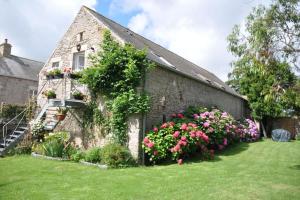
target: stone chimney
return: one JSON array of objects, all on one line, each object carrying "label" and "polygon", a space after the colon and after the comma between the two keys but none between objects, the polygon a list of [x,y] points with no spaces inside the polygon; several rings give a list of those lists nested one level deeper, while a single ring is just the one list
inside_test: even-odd
[{"label": "stone chimney", "polygon": [[0,56],[4,56],[5,57],[11,55],[11,49],[12,45],[8,43],[8,41],[9,40],[5,39],[4,43],[0,44]]}]

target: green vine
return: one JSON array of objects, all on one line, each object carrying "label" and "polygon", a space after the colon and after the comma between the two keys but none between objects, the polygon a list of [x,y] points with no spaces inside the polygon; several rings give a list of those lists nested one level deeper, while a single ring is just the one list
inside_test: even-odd
[{"label": "green vine", "polygon": [[[146,70],[153,67],[154,65],[151,61],[146,58],[147,54],[146,50],[138,50],[130,44],[121,45],[113,39],[110,32],[106,30],[103,35],[103,41],[100,46],[101,50],[94,55],[89,56],[93,66],[84,70],[80,82],[87,85],[93,95],[97,97],[103,96],[107,99],[106,106],[110,113],[109,124],[115,140],[122,145],[126,144],[128,139],[127,132],[127,119],[130,114],[141,113],[147,112],[149,109],[149,99],[148,95],[137,91],[137,87],[142,84]],[[90,119],[92,122],[94,119]]]},{"label": "green vine", "polygon": [[81,123],[84,133],[84,138],[85,140],[89,140],[91,137],[90,131],[96,126],[100,127],[99,126],[105,130],[109,130],[108,120],[107,122],[107,120],[99,109],[95,100],[93,98],[85,107],[84,111],[83,109],[82,125]]}]

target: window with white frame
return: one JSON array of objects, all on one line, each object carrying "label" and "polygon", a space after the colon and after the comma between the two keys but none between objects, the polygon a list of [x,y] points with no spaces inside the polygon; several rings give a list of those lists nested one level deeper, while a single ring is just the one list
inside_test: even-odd
[{"label": "window with white frame", "polygon": [[52,64],[52,68],[59,68],[59,62],[53,62]]},{"label": "window with white frame", "polygon": [[73,70],[75,71],[79,71],[83,69],[84,67],[85,59],[85,55],[84,51],[82,52],[78,52],[73,54]]}]

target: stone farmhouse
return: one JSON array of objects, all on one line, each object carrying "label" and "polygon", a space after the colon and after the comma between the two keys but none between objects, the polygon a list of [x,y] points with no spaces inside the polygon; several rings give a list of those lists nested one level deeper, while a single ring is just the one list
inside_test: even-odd
[{"label": "stone farmhouse", "polygon": [[12,55],[11,56],[11,51],[12,45],[8,43],[6,38],[4,43],[0,44],[0,103],[15,104],[21,105],[25,104],[28,100],[28,98],[33,96],[37,94],[38,82],[38,72],[43,68],[44,63],[37,61]]},{"label": "stone farmhouse", "polygon": [[[128,135],[129,137],[128,146],[135,158],[142,159],[141,141],[144,136],[146,131],[170,116],[173,112],[179,112],[192,105],[215,106],[228,112],[238,119],[244,117],[247,111],[246,105],[247,101],[212,73],[196,65],[155,43],[141,36],[87,7],[83,6],[39,74],[39,90],[45,90],[52,88],[56,93],[56,99],[48,100],[42,95],[38,95],[38,102],[41,111],[38,118],[46,113],[45,127],[49,130],[69,130],[74,140],[78,145],[99,146],[104,145],[107,141],[106,136],[102,136],[100,132],[95,131],[94,138],[85,145],[80,124],[81,109],[80,101],[72,99],[71,91],[75,88],[86,94],[90,94],[84,86],[69,78],[56,79],[48,80],[45,74],[50,70],[57,68],[63,70],[71,67],[74,72],[90,66],[88,55],[98,50],[103,37],[102,32],[106,29],[110,30],[113,37],[122,44],[126,43],[130,43],[139,49],[148,48],[148,58],[156,63],[156,67],[152,70],[146,73],[144,82],[137,90],[145,91],[151,96],[151,108],[149,112],[145,114],[138,114],[131,116],[128,122]],[[59,123],[51,118],[55,113],[55,107],[64,106],[74,108],[68,113],[66,118]],[[101,98],[99,101],[99,110],[105,109],[104,103]]]}]

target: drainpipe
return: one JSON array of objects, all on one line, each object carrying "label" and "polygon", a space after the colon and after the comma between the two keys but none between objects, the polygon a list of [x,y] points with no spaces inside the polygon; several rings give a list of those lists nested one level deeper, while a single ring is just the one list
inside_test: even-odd
[{"label": "drainpipe", "polygon": [[[142,116],[142,131],[141,136],[142,134],[141,140],[139,142],[140,144],[139,145],[141,152],[141,161],[144,166],[145,163],[145,155],[143,151],[141,145],[141,141],[142,143],[144,136],[145,138],[146,128],[146,113],[143,113]],[[145,72],[143,83],[143,87],[142,91],[145,92],[146,82],[146,76],[147,72]]]}]

